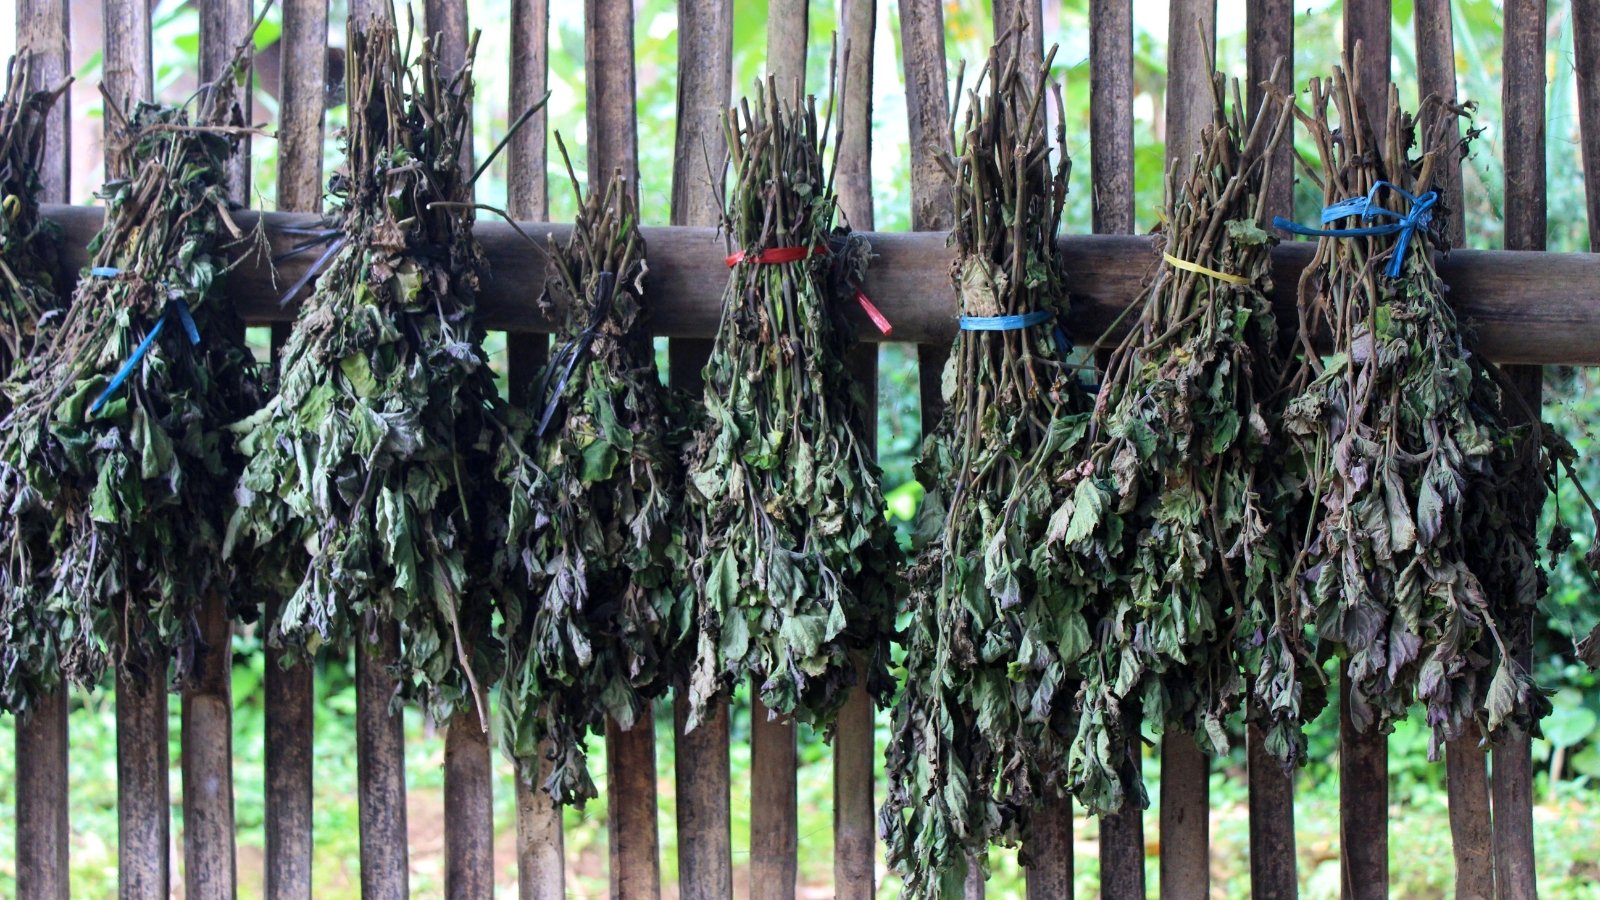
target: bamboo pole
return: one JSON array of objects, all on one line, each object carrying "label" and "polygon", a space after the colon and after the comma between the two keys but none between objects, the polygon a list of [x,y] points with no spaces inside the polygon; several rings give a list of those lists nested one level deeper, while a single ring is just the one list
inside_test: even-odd
[{"label": "bamboo pole", "polygon": [[[452,713],[445,730],[444,787],[445,895],[456,900],[480,900],[494,896],[493,768],[488,738],[488,723],[481,720],[476,703],[464,702]],[[467,66],[470,40],[466,5],[452,0],[425,0],[423,17],[442,73],[448,81]],[[475,161],[470,131],[460,150],[460,165],[470,173]],[[468,655],[483,636],[473,625],[462,639]],[[485,595],[478,602],[489,602]]]},{"label": "bamboo pole", "polygon": [[[15,872],[17,896],[64,900],[70,893],[69,867],[68,738],[69,685],[64,682],[37,699],[30,710],[16,720],[15,739],[16,791]],[[70,75],[69,8],[65,0],[22,0],[17,7],[19,46],[31,54],[29,91],[53,88]],[[40,201],[62,203],[70,198],[70,91],[59,97],[47,120],[40,174]]]},{"label": "bamboo pole", "polygon": [[[625,189],[638,198],[638,150],[633,33],[633,8],[631,0],[585,0],[585,37],[587,82],[588,178],[592,190],[599,190],[615,172],[626,180]],[[660,895],[659,845],[656,819],[654,704],[646,704],[634,726],[625,730],[609,716],[606,723],[608,825],[612,896],[626,900]]]},{"label": "bamboo pole", "polygon": [[[943,12],[939,0],[900,0],[901,42],[911,158],[911,225],[914,231],[946,233],[954,226],[953,177],[939,160],[953,151]],[[932,432],[943,413],[941,374],[951,351],[949,341],[917,344],[920,416],[923,435]],[[979,860],[970,860],[964,888],[965,900],[981,900],[985,895],[985,881]],[[948,286],[943,294],[930,294],[923,303],[932,306],[949,293]]]},{"label": "bamboo pole", "polygon": [[368,900],[401,900],[409,896],[406,789],[405,784],[403,718],[397,704],[391,713],[391,701],[396,700],[398,684],[389,669],[399,652],[398,623],[385,622],[359,628],[356,654],[358,799],[360,835],[360,873],[362,896]]},{"label": "bamboo pole", "polygon": [[[671,208],[672,225],[715,226],[721,219],[720,188],[727,143],[719,121],[731,98],[733,0],[679,0],[678,93]],[[732,895],[732,867],[729,741],[731,711],[726,696],[715,701],[715,712],[690,733],[686,731],[689,704],[685,685],[679,685],[674,701],[679,887],[682,900],[718,900]],[[710,340],[675,337],[668,344],[668,378],[673,388],[695,397],[702,391],[700,372],[710,354]]]},{"label": "bamboo pole", "polygon": [[[287,654],[269,639],[266,648],[265,697],[265,875],[267,900],[311,897],[313,844],[312,779],[314,672],[309,660],[285,667]],[[283,4],[279,98],[277,207],[283,211],[320,212],[322,205],[322,165],[328,22],[328,0],[286,0]],[[289,336],[289,325],[281,323],[272,326],[273,357],[276,361]],[[276,622],[278,600],[269,600],[265,621]]]},{"label": "bamboo pole", "polygon": [[[1478,352],[1501,364],[1600,365],[1600,254],[1462,250],[1437,260],[1459,317],[1477,324]],[[866,232],[876,257],[862,287],[895,327],[893,339],[924,345],[949,344],[956,332],[956,303],[947,276],[953,253],[941,233]],[[650,247],[651,269],[644,296],[659,336],[705,338],[715,334],[727,277],[722,241],[713,227],[645,226],[640,232]],[[1073,277],[1074,307],[1068,326],[1076,334],[1102,334],[1139,295],[1140,285],[1154,265],[1150,236],[1070,235],[1058,237],[1058,252]],[[545,280],[543,257],[506,222],[479,220],[474,229],[493,273],[479,294],[478,317],[486,329],[549,333],[555,326],[533,304]],[[310,260],[303,254],[278,265],[276,284],[264,262],[252,256],[230,273],[230,298],[246,321],[255,324],[292,321],[298,307],[278,304],[282,284],[303,274]],[[1296,281],[1315,253],[1315,242],[1295,241],[1273,248],[1273,306],[1282,328],[1296,326]],[[42,214],[63,226],[62,268],[75,275],[87,262],[86,246],[100,227],[101,208],[46,205]],[[305,227],[317,221],[305,215],[240,211],[234,218],[247,231],[264,217],[273,253],[282,253],[304,237],[280,232],[283,227]],[[565,240],[571,226],[524,222],[517,227]],[[860,311],[846,311],[863,340],[879,339],[876,331]]]},{"label": "bamboo pole", "polygon": [[1343,45],[1346,55],[1354,59],[1357,47],[1361,47],[1361,97],[1363,106],[1374,114],[1371,125],[1380,147],[1387,124],[1380,112],[1387,109],[1387,94],[1391,71],[1392,0],[1345,0],[1343,19]]},{"label": "bamboo pole", "polygon": [[753,900],[795,900],[797,884],[797,858],[798,834],[796,780],[797,753],[795,727],[792,720],[769,718],[769,711],[759,698],[759,683],[751,683],[752,764],[750,772],[751,832],[749,897]]},{"label": "bamboo pole", "polygon": [[[1504,6],[1503,83],[1505,202],[1505,248],[1512,250],[1543,251],[1546,241],[1547,217],[1546,176],[1546,126],[1547,6],[1538,0],[1508,0]],[[1530,734],[1513,724],[1494,742],[1492,768],[1493,839],[1496,895],[1511,900],[1529,900],[1537,896],[1532,813],[1533,768]],[[1526,670],[1531,664],[1534,609],[1530,606],[1508,629],[1513,656]],[[1542,371],[1539,367],[1514,367],[1507,370],[1529,410],[1541,409]],[[1530,486],[1536,499],[1524,513],[1536,521],[1543,493],[1541,483]]]},{"label": "bamboo pole", "polygon": [[[1169,726],[1163,732],[1161,747],[1159,891],[1163,900],[1205,898],[1209,893],[1209,763],[1192,735]],[[1168,73],[1165,117],[1166,129],[1166,165],[1176,183],[1182,183],[1196,153],[1203,129],[1212,121],[1216,10],[1215,0],[1171,0],[1169,19]]]},{"label": "bamboo pole", "polygon": [[[857,680],[839,713],[834,740],[834,895],[841,900],[870,900],[875,894],[874,848],[875,843],[874,776],[875,744],[874,705],[865,683],[865,661],[857,659]],[[844,48],[839,68],[841,130],[835,183],[840,212],[852,228],[871,230],[874,226],[871,167],[873,72],[876,0],[844,0],[841,14]],[[865,399],[862,438],[876,458],[878,345],[870,343],[851,348],[846,362]]]},{"label": "bamboo pole", "polygon": [[[368,900],[397,900],[409,896],[409,866],[403,714],[398,702],[399,684],[391,673],[399,658],[399,624],[392,622],[366,622],[359,625],[356,646],[358,805],[360,840],[360,873],[362,896]],[[373,18],[389,19],[391,6],[382,0],[351,0],[347,25],[352,32],[365,30]]]},{"label": "bamboo pole", "polygon": [[[1465,900],[1488,899],[1494,894],[1494,879],[1488,777],[1488,756],[1476,724],[1468,721],[1461,737],[1446,744],[1448,804],[1456,875],[1456,896]],[[1419,100],[1435,94],[1452,102],[1456,101],[1456,76],[1451,6],[1448,0],[1419,0],[1415,6],[1415,19]],[[1460,159],[1452,153],[1441,157],[1432,183],[1446,209],[1445,228],[1451,246],[1458,247],[1465,243],[1465,213]],[[1424,134],[1432,128],[1427,118],[1421,125]]]},{"label": "bamboo pole", "polygon": [[[1388,762],[1387,733],[1375,727],[1363,733],[1354,726],[1349,714],[1349,681],[1341,675],[1339,682],[1340,724],[1340,786],[1341,894],[1346,899],[1388,896]],[[1363,106],[1368,112],[1368,122],[1380,146],[1387,123],[1382,111],[1388,109],[1391,0],[1352,0],[1344,9],[1344,46],[1349,69],[1357,73]]]},{"label": "bamboo pole", "polygon": [[[517,815],[517,852],[519,895],[523,900],[557,900],[565,896],[564,841],[561,810],[539,786],[550,773],[551,763],[543,752],[537,782],[528,784],[514,774]],[[539,221],[548,220],[547,139],[548,112],[542,106],[509,140],[505,154],[508,213],[519,219]],[[514,0],[512,6],[510,116],[518,116],[544,98],[548,83],[548,37],[549,17],[547,0]],[[507,333],[507,378],[512,402],[525,407],[530,403],[533,385],[548,356],[548,335],[523,332]]]},{"label": "bamboo pole", "polygon": [[[1133,33],[1131,0],[1092,0],[1090,5],[1091,149],[1090,169],[1093,188],[1093,227],[1096,234],[1133,234],[1135,227],[1133,135]],[[1131,801],[1123,810],[1099,818],[1101,895],[1109,900],[1146,897],[1143,809]],[[1137,736],[1127,742],[1122,778],[1129,785],[1139,778],[1140,748]],[[1130,721],[1140,720],[1135,709],[1124,711]]]},{"label": "bamboo pole", "polygon": [[1357,730],[1351,718],[1348,676],[1340,677],[1340,750],[1339,755],[1340,801],[1341,894],[1346,900],[1376,900],[1387,897],[1389,892],[1387,843],[1388,799],[1387,734],[1374,724],[1366,734]]},{"label": "bamboo pole", "polygon": [[[797,760],[796,731],[792,720],[774,719],[759,698],[759,682],[751,683],[751,802],[750,897],[754,900],[794,900],[797,884],[797,805],[796,778]],[[792,99],[806,94],[806,58],[809,20],[807,0],[770,0],[768,14],[766,71],[776,82],[781,96]]]},{"label": "bamboo pole", "polygon": [[[168,788],[167,660],[129,659],[117,667],[118,807],[119,831],[118,843],[119,895],[126,900],[158,900],[168,895],[171,876],[169,854],[171,827]],[[103,88],[110,102],[121,108],[154,95],[149,8],[142,0],[103,0]],[[108,170],[112,165],[110,141],[106,141]]]},{"label": "bamboo pole", "polygon": [[1573,15],[1575,58],[1577,75],[1583,170],[1585,174],[1585,184],[1591,253],[1600,253],[1600,0],[1573,0]]},{"label": "bamboo pole", "polygon": [[[185,868],[184,889],[186,897],[229,898],[237,893],[232,757],[231,686],[232,623],[228,613],[229,597],[216,591],[202,599],[197,614],[199,635],[192,674],[182,693],[183,848]],[[200,4],[200,80],[207,84],[226,76],[239,47],[250,40],[254,18],[251,0],[208,0]],[[226,165],[224,183],[231,201],[247,206],[250,194],[249,144],[242,140]],[[240,105],[248,122],[250,107],[249,90],[240,91]]]},{"label": "bamboo pole", "polygon": [[[1265,733],[1253,722],[1246,729],[1249,788],[1251,888],[1253,896],[1266,900],[1298,896],[1293,777],[1264,747]],[[1248,34],[1246,99],[1252,120],[1261,112],[1267,93],[1264,85],[1270,81],[1287,97],[1293,97],[1293,6],[1289,0],[1248,0],[1246,13]],[[1293,190],[1295,174],[1292,134],[1279,144],[1273,155],[1271,179],[1265,187],[1266,218],[1278,215],[1294,218]]]},{"label": "bamboo pole", "polygon": [[766,71],[776,80],[781,97],[786,99],[806,93],[806,61],[809,21],[808,0],[768,0]]}]

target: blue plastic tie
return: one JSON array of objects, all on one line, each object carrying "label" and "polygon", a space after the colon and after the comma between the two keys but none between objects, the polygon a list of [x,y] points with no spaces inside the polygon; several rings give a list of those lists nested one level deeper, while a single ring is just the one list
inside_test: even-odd
[{"label": "blue plastic tie", "polygon": [[960,316],[959,325],[960,330],[981,331],[1006,331],[1023,329],[1049,321],[1055,315],[1049,310],[1038,310],[1023,314],[981,317],[971,316]]},{"label": "blue plastic tie", "polygon": [[170,313],[175,312],[191,343],[197,346],[200,342],[200,335],[186,303],[181,299],[175,299],[165,307],[161,316],[127,361],[118,370],[107,387],[90,407],[90,414],[97,413],[121,387],[132,373],[149,350],[162,331]]},{"label": "blue plastic tie", "polygon": [[120,268],[114,267],[99,266],[89,268],[89,274],[94,277],[105,278],[115,278],[123,272]]},{"label": "blue plastic tie", "polygon": [[[1397,221],[1379,225],[1337,229],[1315,229],[1279,216],[1273,218],[1274,226],[1283,231],[1312,237],[1347,237],[1399,235],[1386,274],[1392,278],[1400,276],[1411,235],[1420,229],[1425,229],[1431,221],[1431,210],[1438,200],[1437,191],[1428,191],[1418,197],[1385,181],[1377,181],[1366,196],[1350,198],[1328,206],[1322,210],[1321,221],[1324,225],[1351,216],[1358,216],[1364,221],[1380,218],[1389,218]],[[1388,189],[1410,201],[1410,208],[1405,214],[1394,212],[1374,202],[1379,189]]]}]

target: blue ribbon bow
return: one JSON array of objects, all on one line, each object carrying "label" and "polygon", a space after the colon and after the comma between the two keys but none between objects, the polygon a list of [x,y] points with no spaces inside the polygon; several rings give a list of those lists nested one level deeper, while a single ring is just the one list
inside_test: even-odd
[{"label": "blue ribbon bow", "polygon": [[107,387],[90,407],[90,414],[97,413],[122,386],[159,336],[171,314],[175,312],[192,345],[200,344],[200,335],[185,300],[175,298],[165,307],[161,316],[127,361],[119,369]]},{"label": "blue ribbon bow", "polygon": [[[1278,229],[1295,234],[1317,237],[1346,237],[1398,235],[1387,272],[1388,277],[1394,278],[1400,275],[1409,241],[1416,231],[1427,227],[1432,217],[1431,210],[1438,200],[1437,191],[1428,191],[1418,197],[1385,181],[1377,181],[1365,197],[1350,198],[1323,208],[1320,219],[1323,225],[1351,216],[1358,216],[1365,222],[1379,217],[1396,220],[1385,224],[1349,228],[1317,229],[1305,226],[1280,216],[1274,217],[1273,224]],[[1380,189],[1387,189],[1409,200],[1410,208],[1406,213],[1398,213],[1378,205],[1375,200]]]}]

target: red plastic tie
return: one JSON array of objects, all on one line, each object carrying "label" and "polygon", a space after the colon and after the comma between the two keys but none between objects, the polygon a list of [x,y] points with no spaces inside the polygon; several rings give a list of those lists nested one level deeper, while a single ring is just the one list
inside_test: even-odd
[{"label": "red plastic tie", "polygon": [[725,258],[726,265],[731,268],[742,262],[750,262],[756,264],[768,265],[798,262],[812,255],[825,255],[829,253],[827,244],[818,244],[811,247],[800,246],[771,248],[762,251],[753,257],[748,256],[744,251],[739,251]]},{"label": "red plastic tie", "polygon": [[855,298],[867,315],[878,329],[882,335],[889,336],[892,332],[892,325],[877,307],[871,301],[865,293],[858,288],[855,293]]},{"label": "red plastic tie", "polygon": [[[743,262],[765,265],[799,262],[812,255],[827,255],[830,251],[827,244],[817,244],[810,247],[800,246],[771,248],[764,250],[752,257],[741,250],[725,258],[726,265],[731,268]],[[890,335],[893,329],[891,323],[863,292],[858,287],[855,292],[855,298],[869,318],[884,336]]]}]

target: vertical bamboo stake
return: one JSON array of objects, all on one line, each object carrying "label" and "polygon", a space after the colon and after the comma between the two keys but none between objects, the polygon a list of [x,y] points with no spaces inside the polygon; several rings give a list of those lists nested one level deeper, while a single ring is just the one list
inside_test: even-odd
[{"label": "vertical bamboo stake", "polygon": [[[69,686],[64,682],[50,692],[39,697],[27,714],[17,719],[15,734],[16,791],[16,888],[18,896],[63,900],[69,896],[68,737]],[[65,0],[21,0],[17,9],[19,47],[31,53],[29,91],[47,89],[61,83],[70,73],[69,8]],[[70,173],[70,92],[62,94],[48,115],[40,173],[42,202],[65,203],[69,201]]]},{"label": "vertical bamboo stake", "polygon": [[1575,60],[1577,75],[1583,170],[1585,174],[1585,183],[1591,252],[1600,252],[1600,0],[1573,0],[1573,13]]},{"label": "vertical bamboo stake", "polygon": [[[363,897],[396,900],[409,896],[408,845],[403,715],[397,701],[398,684],[391,672],[399,658],[399,631],[397,622],[383,622],[358,625],[356,656],[358,799],[360,838],[360,876]],[[351,0],[349,24],[350,31],[364,31],[372,17],[388,18],[390,5],[380,0]]]},{"label": "vertical bamboo stake", "polygon": [[[865,661],[857,660],[858,679],[839,714],[834,742],[834,878],[836,898],[870,900],[875,894],[874,849],[874,776],[875,738],[873,702],[865,686]],[[876,23],[876,0],[844,0],[840,18],[844,46],[839,75],[841,128],[835,183],[840,210],[852,229],[870,231],[874,226],[871,167],[871,136],[874,42]],[[862,390],[865,403],[862,438],[869,447],[876,448],[878,344],[864,342],[851,349],[846,363]]]},{"label": "vertical bamboo stake", "polygon": [[[1386,897],[1388,892],[1388,767],[1387,734],[1375,727],[1364,734],[1355,728],[1349,714],[1348,681],[1340,677],[1340,812],[1342,896],[1348,898]],[[1358,85],[1374,136],[1381,143],[1386,126],[1390,46],[1390,0],[1354,0],[1345,6],[1344,37],[1347,62],[1359,81]]]},{"label": "vertical bamboo stake", "polygon": [[1360,90],[1363,104],[1374,118],[1371,124],[1380,146],[1386,126],[1384,112],[1387,108],[1387,94],[1390,77],[1392,0],[1345,0],[1343,23],[1343,44],[1346,55],[1353,59],[1358,46],[1362,48],[1361,79]]},{"label": "vertical bamboo stake", "polygon": [[[940,164],[940,159],[953,153],[943,15],[940,0],[900,0],[899,9],[911,163],[911,224],[913,231],[947,231],[954,226],[953,196],[954,186],[952,174]],[[924,344],[917,347],[921,427],[924,434],[932,432],[943,413],[941,374],[951,351],[948,344]],[[986,892],[979,860],[970,860],[964,893],[966,900],[982,900]]]},{"label": "vertical bamboo stake", "polygon": [[[1480,744],[1481,736],[1475,723],[1468,721],[1461,737],[1446,744],[1448,802],[1456,876],[1456,896],[1465,900],[1493,897],[1494,881],[1488,778],[1488,754]],[[1415,17],[1419,100],[1435,94],[1452,102],[1456,100],[1456,77],[1451,9],[1449,0],[1419,0],[1415,6]],[[1465,244],[1464,200],[1459,157],[1447,153],[1440,161],[1432,183],[1448,213],[1444,223],[1453,248]],[[1425,134],[1432,126],[1425,119],[1421,127]]]},{"label": "vertical bamboo stake", "polygon": [[1366,900],[1387,897],[1389,892],[1387,842],[1388,798],[1387,735],[1374,724],[1367,733],[1357,732],[1349,712],[1348,678],[1340,677],[1340,750],[1339,757],[1342,896],[1346,900]]},{"label": "vertical bamboo stake", "polygon": [[398,625],[392,621],[363,627],[357,641],[357,748],[360,839],[360,870],[362,897],[374,900],[402,900],[409,895],[403,717],[397,705],[391,713],[390,705],[397,693],[397,682],[388,669],[399,655]]},{"label": "vertical bamboo stake", "polygon": [[787,99],[806,93],[806,60],[809,20],[807,0],[769,0],[767,24],[767,72],[777,80],[780,97]]},{"label": "vertical bamboo stake", "polygon": [[[1071,897],[1073,880],[1073,837],[1071,799],[1064,797],[1047,797],[1034,809],[1031,832],[1024,847],[1023,857],[1027,862],[1027,895],[1030,899]],[[1044,29],[1042,4],[1037,0],[998,0],[994,5],[994,30],[997,37],[1010,33],[1011,39],[1003,43],[998,54],[1002,68],[1012,55],[1020,53],[1027,64],[1018,69],[1023,72],[1036,71],[1044,59],[1043,33]],[[1042,132],[1046,127],[1045,116],[1040,116],[1036,127]]]},{"label": "vertical bamboo stake", "polygon": [[[445,894],[451,898],[490,898],[494,890],[493,804],[493,769],[486,722],[481,721],[475,703],[465,703],[453,713],[446,728],[444,798]],[[466,4],[444,0],[427,0],[424,7],[426,30],[432,39],[443,75],[448,80],[467,65],[469,38]],[[466,172],[471,172],[474,158],[470,127],[467,138],[460,150],[460,163]],[[468,634],[464,639],[468,654],[482,635]]]},{"label": "vertical bamboo stake", "polygon": [[[1547,221],[1546,174],[1546,4],[1537,0],[1508,0],[1504,7],[1503,84],[1505,203],[1505,250],[1545,250]],[[1532,767],[1530,734],[1513,725],[1494,743],[1492,768],[1493,838],[1497,895],[1510,900],[1532,900],[1537,894],[1532,815]],[[1514,366],[1507,369],[1528,408],[1536,412],[1541,408],[1542,370],[1539,366]],[[1531,665],[1532,632],[1536,624],[1530,607],[1508,629],[1513,654],[1524,669]],[[1536,520],[1540,504],[1537,499],[1524,513]],[[1542,499],[1542,486],[1534,484],[1535,497]]]},{"label": "vertical bamboo stake", "polygon": [[[598,191],[615,172],[626,178],[627,188],[637,199],[638,165],[633,44],[633,8],[631,0],[587,0],[585,7],[585,41],[587,69],[588,177],[591,188]],[[632,729],[624,730],[609,717],[606,724],[608,824],[612,895],[626,900],[660,895],[660,871],[656,814],[654,705],[647,705]]]},{"label": "vertical bamboo stake", "polygon": [[[1185,900],[1209,895],[1209,763],[1191,735],[1168,726],[1161,741],[1160,826],[1161,852],[1159,863],[1160,894],[1163,900]],[[1215,0],[1171,0],[1169,20],[1168,75],[1165,117],[1166,131],[1166,166],[1181,184],[1197,150],[1201,132],[1212,121],[1212,85],[1216,16]]]},{"label": "vertical bamboo stake", "polygon": [[[129,659],[116,669],[117,718],[119,895],[126,900],[160,900],[169,894],[170,875],[169,848],[171,822],[168,794],[167,660]],[[149,7],[142,0],[103,0],[103,87],[111,102],[120,107],[154,96]],[[112,165],[110,141],[106,140],[108,167]]]},{"label": "vertical bamboo stake", "polygon": [[[200,639],[191,679],[182,694],[183,840],[186,896],[207,898],[235,896],[237,876],[234,837],[234,805],[232,775],[231,625],[226,595],[214,593],[202,599],[198,614]],[[208,0],[200,5],[200,78],[205,84],[224,77],[238,47],[249,40],[254,17],[251,0]],[[249,144],[242,142],[227,162],[225,181],[230,201],[247,205],[250,187]],[[248,89],[240,92],[240,101],[248,121],[250,102]]]},{"label": "vertical bamboo stake", "polygon": [[797,853],[798,837],[796,780],[797,756],[795,727],[792,720],[769,719],[769,711],[759,697],[759,683],[751,682],[752,763],[750,773],[751,831],[749,896],[754,900],[795,900],[797,884]]},{"label": "vertical bamboo stake", "polygon": [[[899,9],[911,163],[911,226],[914,231],[947,231],[954,226],[953,178],[939,161],[953,153],[951,115],[942,8],[938,0],[901,0]],[[946,344],[918,345],[919,385],[922,429],[925,434],[931,432],[945,409],[939,379],[950,350]]]},{"label": "vertical bamboo stake", "polygon": [[[1133,37],[1131,0],[1090,0],[1091,153],[1090,163],[1094,233],[1100,234],[1133,234],[1135,225],[1133,137]],[[1100,852],[1100,879],[1102,896],[1116,900],[1145,897],[1143,810],[1130,801],[1122,810],[1099,819]],[[1124,782],[1139,778],[1140,748],[1137,736],[1126,746]],[[1136,722],[1140,718],[1136,710],[1124,709],[1124,715]]]},{"label": "vertical bamboo stake", "polygon": [[[539,787],[551,768],[542,753],[539,781],[531,786],[514,774],[517,815],[517,851],[519,895],[523,900],[557,900],[565,896],[564,845],[561,811]],[[548,85],[548,0],[514,0],[512,8],[510,116],[519,116],[543,97]],[[516,220],[548,220],[547,159],[547,113],[542,107],[511,138],[506,149],[507,210]],[[511,401],[525,407],[531,403],[532,386],[549,353],[547,335],[520,332],[507,334],[507,372]]]},{"label": "vertical bamboo stake", "polygon": [[[797,758],[796,733],[793,721],[769,718],[769,711],[759,699],[758,685],[752,684],[752,725],[750,894],[753,900],[793,900],[797,881],[797,804],[796,781]],[[770,0],[768,18],[767,72],[776,80],[781,96],[789,100],[805,94],[808,15],[807,0]]]},{"label": "vertical bamboo stake", "polygon": [[1008,63],[1012,53],[1018,52],[1017,48],[1035,58],[1042,59],[1044,46],[1042,0],[994,0],[992,9],[994,33],[997,39],[1011,30],[1016,31],[1011,40],[1002,45],[999,54],[999,63],[1002,71]]},{"label": "vertical bamboo stake", "polygon": [[[1254,897],[1269,900],[1298,896],[1295,846],[1293,778],[1265,749],[1263,730],[1251,723],[1246,733],[1249,785],[1251,890]],[[1252,119],[1260,113],[1266,94],[1263,85],[1277,75],[1274,85],[1286,96],[1293,96],[1293,6],[1289,0],[1247,0],[1247,103]],[[1274,151],[1271,180],[1265,187],[1266,218],[1278,215],[1293,218],[1294,159],[1291,139],[1285,139]]]},{"label": "vertical bamboo stake", "polygon": [[[719,121],[731,97],[733,0],[679,0],[677,121],[670,216],[672,225],[716,226],[721,218],[720,189],[727,143]],[[716,711],[694,731],[685,733],[688,711],[686,688],[680,685],[674,703],[680,897],[684,900],[718,900],[732,895],[729,735],[731,712],[726,696],[716,701]],[[669,341],[669,379],[673,388],[696,396],[701,391],[700,373],[711,351],[710,340],[675,338]]]},{"label": "vertical bamboo stake", "polygon": [[[266,648],[265,699],[265,833],[265,896],[270,900],[311,897],[312,891],[312,763],[314,676],[312,663],[303,660],[285,669],[285,653],[269,641]],[[322,165],[328,29],[328,0],[284,0],[279,100],[277,207],[285,211],[320,212],[322,205]],[[272,326],[273,356],[276,360],[291,331],[285,324]],[[268,623],[277,620],[277,602],[271,600],[265,618]]]}]

